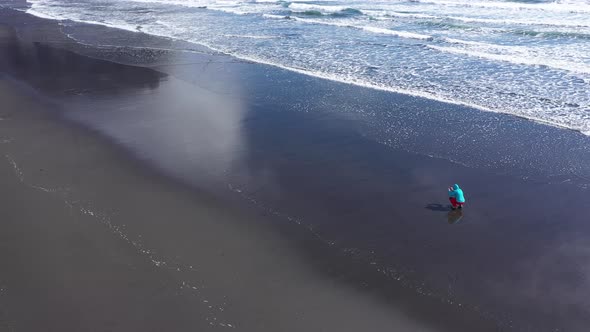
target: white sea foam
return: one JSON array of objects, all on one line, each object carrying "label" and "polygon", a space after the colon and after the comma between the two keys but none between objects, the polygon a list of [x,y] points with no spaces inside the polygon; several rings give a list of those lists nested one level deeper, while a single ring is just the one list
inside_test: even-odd
[{"label": "white sea foam", "polygon": [[462,40],[453,38],[443,37],[442,40],[444,40],[446,42],[453,44],[471,45],[486,46],[490,46],[490,44],[485,43],[481,42],[473,41]]},{"label": "white sea foam", "polygon": [[452,16],[448,16],[448,18],[458,21],[469,23],[485,23],[501,25],[515,25],[532,25],[545,26],[568,27],[581,28],[586,27],[590,27],[590,20],[576,20],[568,21],[561,19],[551,19],[547,18],[543,19],[536,19],[532,18],[524,19],[506,19],[502,18],[500,19],[480,18],[474,17]]},{"label": "white sea foam", "polygon": [[525,51],[518,54],[504,54],[490,53],[482,51],[469,49],[465,49],[449,47],[433,45],[428,45],[428,47],[443,52],[477,57],[489,60],[507,62],[515,64],[520,64],[534,66],[545,66],[561,70],[565,70],[575,73],[590,74],[590,66],[585,64],[562,60],[544,57],[532,54]]},{"label": "white sea foam", "polygon": [[40,11],[36,10],[34,6],[33,6],[25,11],[27,12],[25,13],[41,18],[53,20],[63,20],[63,18],[57,16],[51,15],[46,14]]},{"label": "white sea foam", "polygon": [[354,27],[367,31],[375,33],[386,34],[395,36],[403,38],[417,39],[422,40],[428,40],[432,39],[432,36],[414,33],[410,32],[402,31],[396,31],[388,29],[376,27],[367,26],[361,27]]},{"label": "white sea foam", "polygon": [[105,26],[110,28],[124,30],[134,32],[139,32],[142,30],[136,25],[131,25],[124,22],[119,22],[113,23],[98,21],[89,20],[81,19],[72,19],[72,20],[85,23],[88,24]]},{"label": "white sea foam", "polygon": [[289,17],[283,15],[267,14],[263,14],[262,16],[266,18],[275,19],[285,19]]},{"label": "white sea foam", "polygon": [[385,16],[390,17],[411,18],[426,19],[432,19],[439,18],[438,16],[430,15],[431,14],[413,13],[406,13],[393,11],[383,10],[363,10],[366,14],[377,17],[381,17]]},{"label": "white sea foam", "polygon": [[280,38],[280,36],[272,35],[250,35],[246,34],[242,35],[236,34],[228,34],[224,35],[224,36],[232,38],[238,38],[257,39],[273,39]]},{"label": "white sea foam", "polygon": [[473,1],[465,0],[461,1],[430,0],[426,1],[420,1],[421,3],[447,6],[462,7],[470,7],[494,9],[523,10],[558,12],[577,13],[590,13],[590,3],[586,1],[556,1],[544,3],[529,3],[500,1]]},{"label": "white sea foam", "polygon": [[544,118],[542,113],[535,114],[535,113],[524,114],[514,110],[489,107],[463,100],[456,99],[434,93],[413,89],[407,89],[377,84],[353,77],[319,71],[315,71],[287,66],[271,61],[257,57],[234,54],[230,54],[221,50],[205,44],[204,46],[211,48],[217,51],[231,55],[247,61],[264,64],[301,74],[346,84],[349,84],[377,90],[391,92],[423,98],[460,106],[464,106],[488,112],[507,114],[514,115],[547,125],[560,128],[574,130],[586,135],[590,136],[590,124],[579,122],[579,118],[574,116],[574,122],[567,118],[554,119],[548,118]]},{"label": "white sea foam", "polygon": [[165,4],[193,8],[199,8],[225,12],[240,15],[244,15],[254,13],[258,13],[259,9],[254,6],[248,6],[253,2],[241,1],[219,0],[128,0],[130,1],[142,3]]},{"label": "white sea foam", "polygon": [[153,3],[160,4],[177,5],[189,7],[201,7],[213,5],[224,5],[226,6],[231,5],[236,5],[240,3],[239,1],[233,1],[229,0],[227,1],[221,0],[215,1],[217,0],[128,0],[131,1],[141,3]]},{"label": "white sea foam", "polygon": [[63,21],[64,20],[68,20],[80,22],[87,24],[99,25],[117,29],[125,30],[134,32],[138,32],[139,30],[137,25],[135,26],[122,22],[113,23],[111,22],[97,21],[86,19],[80,17],[74,16],[69,16],[65,13],[61,14],[54,11],[49,14],[47,14],[33,4],[33,6],[25,11],[28,14],[38,17],[47,19]]},{"label": "white sea foam", "polygon": [[[323,25],[336,26],[351,28],[373,33],[389,35],[398,37],[402,38],[424,40],[428,40],[432,39],[432,36],[420,34],[404,31],[398,31],[384,28],[369,26],[363,26],[351,24],[351,22],[345,21],[329,21],[318,19],[314,19],[295,17],[289,17],[292,19],[300,22]],[[274,15],[270,18],[285,18],[283,17]]]},{"label": "white sea foam", "polygon": [[329,6],[313,4],[299,3],[291,3],[289,6],[290,9],[302,11],[307,11],[312,10],[330,13],[339,12],[348,8],[349,7],[341,6]]},{"label": "white sea foam", "polygon": [[[86,11],[79,1],[74,8],[62,0],[30,0],[34,6],[29,10],[32,15],[61,20],[66,19],[134,31],[141,25],[141,32],[193,42],[246,60],[264,63],[308,75],[381,90],[397,92],[497,112],[508,113],[553,125],[590,133],[590,119],[587,114],[590,97],[584,92],[590,81],[590,51],[584,38],[571,38],[587,31],[584,15],[546,9],[534,12],[527,9],[514,11],[513,4],[496,6],[494,1],[477,8],[478,16],[473,18],[473,7],[459,6],[464,0],[420,3],[373,1],[349,3],[335,0],[333,4],[291,3],[290,10],[315,10],[329,14],[353,7],[367,14],[350,17],[310,17],[292,16],[286,21],[287,8],[267,0],[265,4],[241,1],[191,0],[132,0],[150,8],[156,14],[152,17],[130,11],[104,13],[90,6]],[[516,24],[540,25],[533,30],[549,34],[552,38],[538,38],[538,34],[514,34]],[[457,30],[435,23],[450,19],[469,22],[476,30]],[[462,74],[470,78],[454,88],[444,82],[455,79],[463,80]],[[254,13],[258,15],[234,16],[217,13],[219,10],[235,14]],[[398,49],[400,40],[419,40]],[[204,7],[208,9],[187,11],[182,7]],[[501,26],[492,31],[485,26],[492,24]],[[174,9],[160,4],[183,5]],[[351,38],[360,43],[351,46]],[[262,45],[257,39],[269,40]],[[507,92],[516,97],[505,98]],[[488,74],[477,76],[488,69]],[[273,19],[262,23],[260,19]],[[366,71],[368,67],[380,69]],[[309,40],[316,42],[312,48]],[[477,7],[480,2],[470,3]],[[126,1],[122,6],[130,6]]]}]

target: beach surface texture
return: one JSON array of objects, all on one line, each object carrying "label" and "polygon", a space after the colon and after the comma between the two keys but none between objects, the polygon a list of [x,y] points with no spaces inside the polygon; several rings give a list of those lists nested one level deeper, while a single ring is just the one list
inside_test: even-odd
[{"label": "beach surface texture", "polygon": [[[7,1],[0,4],[0,314],[0,331],[204,331],[231,330],[252,332],[349,331],[587,331],[590,324],[590,198],[590,136],[585,135],[590,119],[580,111],[589,96],[578,96],[534,119],[507,102],[487,106],[467,98],[473,92],[466,84],[463,99],[446,101],[452,81],[436,82],[438,98],[311,74],[291,66],[304,56],[291,53],[293,62],[282,65],[241,57],[185,39],[117,27],[65,17],[42,17],[48,1]],[[463,210],[451,211],[446,189],[458,182],[467,198]],[[249,47],[239,39],[256,40],[262,50],[270,50],[267,39],[222,35],[241,52]],[[239,14],[215,9],[210,17],[273,15],[266,12]],[[328,20],[325,7],[298,19]],[[583,85],[570,73],[569,93]],[[284,24],[303,24],[295,19],[266,18]],[[140,1],[134,10],[155,11]],[[213,44],[213,33],[196,29]],[[412,35],[411,39],[429,43],[434,39]],[[207,9],[187,6],[183,10],[201,13]],[[583,67],[554,69],[583,72]],[[551,79],[560,79],[561,72],[551,71]],[[423,82],[418,70],[414,83]],[[360,15],[350,10],[341,15]]]}]

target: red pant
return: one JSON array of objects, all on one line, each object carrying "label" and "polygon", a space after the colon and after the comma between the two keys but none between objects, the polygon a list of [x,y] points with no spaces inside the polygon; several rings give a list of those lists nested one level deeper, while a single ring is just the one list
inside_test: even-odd
[{"label": "red pant", "polygon": [[464,203],[465,202],[457,202],[456,198],[454,197],[449,197],[449,199],[453,208],[459,207],[460,206],[462,207]]}]

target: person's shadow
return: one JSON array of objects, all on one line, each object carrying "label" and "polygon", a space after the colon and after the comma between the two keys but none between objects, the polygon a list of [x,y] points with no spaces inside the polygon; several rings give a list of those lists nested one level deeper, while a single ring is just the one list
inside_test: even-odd
[{"label": "person's shadow", "polygon": [[425,206],[425,209],[430,209],[428,210],[436,211],[445,212],[450,210],[450,208],[441,204],[436,203],[432,203]]},{"label": "person's shadow", "polygon": [[451,209],[450,205],[445,205],[447,206],[437,203],[433,203],[426,205],[424,208],[433,211],[444,212],[448,212],[447,215],[447,222],[450,224],[455,224],[459,222],[463,217],[463,213],[461,209],[453,210]]}]

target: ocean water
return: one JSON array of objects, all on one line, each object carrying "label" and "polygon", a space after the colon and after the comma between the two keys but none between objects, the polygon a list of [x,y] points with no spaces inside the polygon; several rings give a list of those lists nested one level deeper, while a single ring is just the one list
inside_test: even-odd
[{"label": "ocean water", "polygon": [[30,14],[62,20],[95,23],[188,41],[245,59],[269,64],[312,75],[374,88],[399,92],[475,107],[488,111],[507,113],[590,135],[590,0],[364,0],[285,1],[262,0],[30,0]]}]

